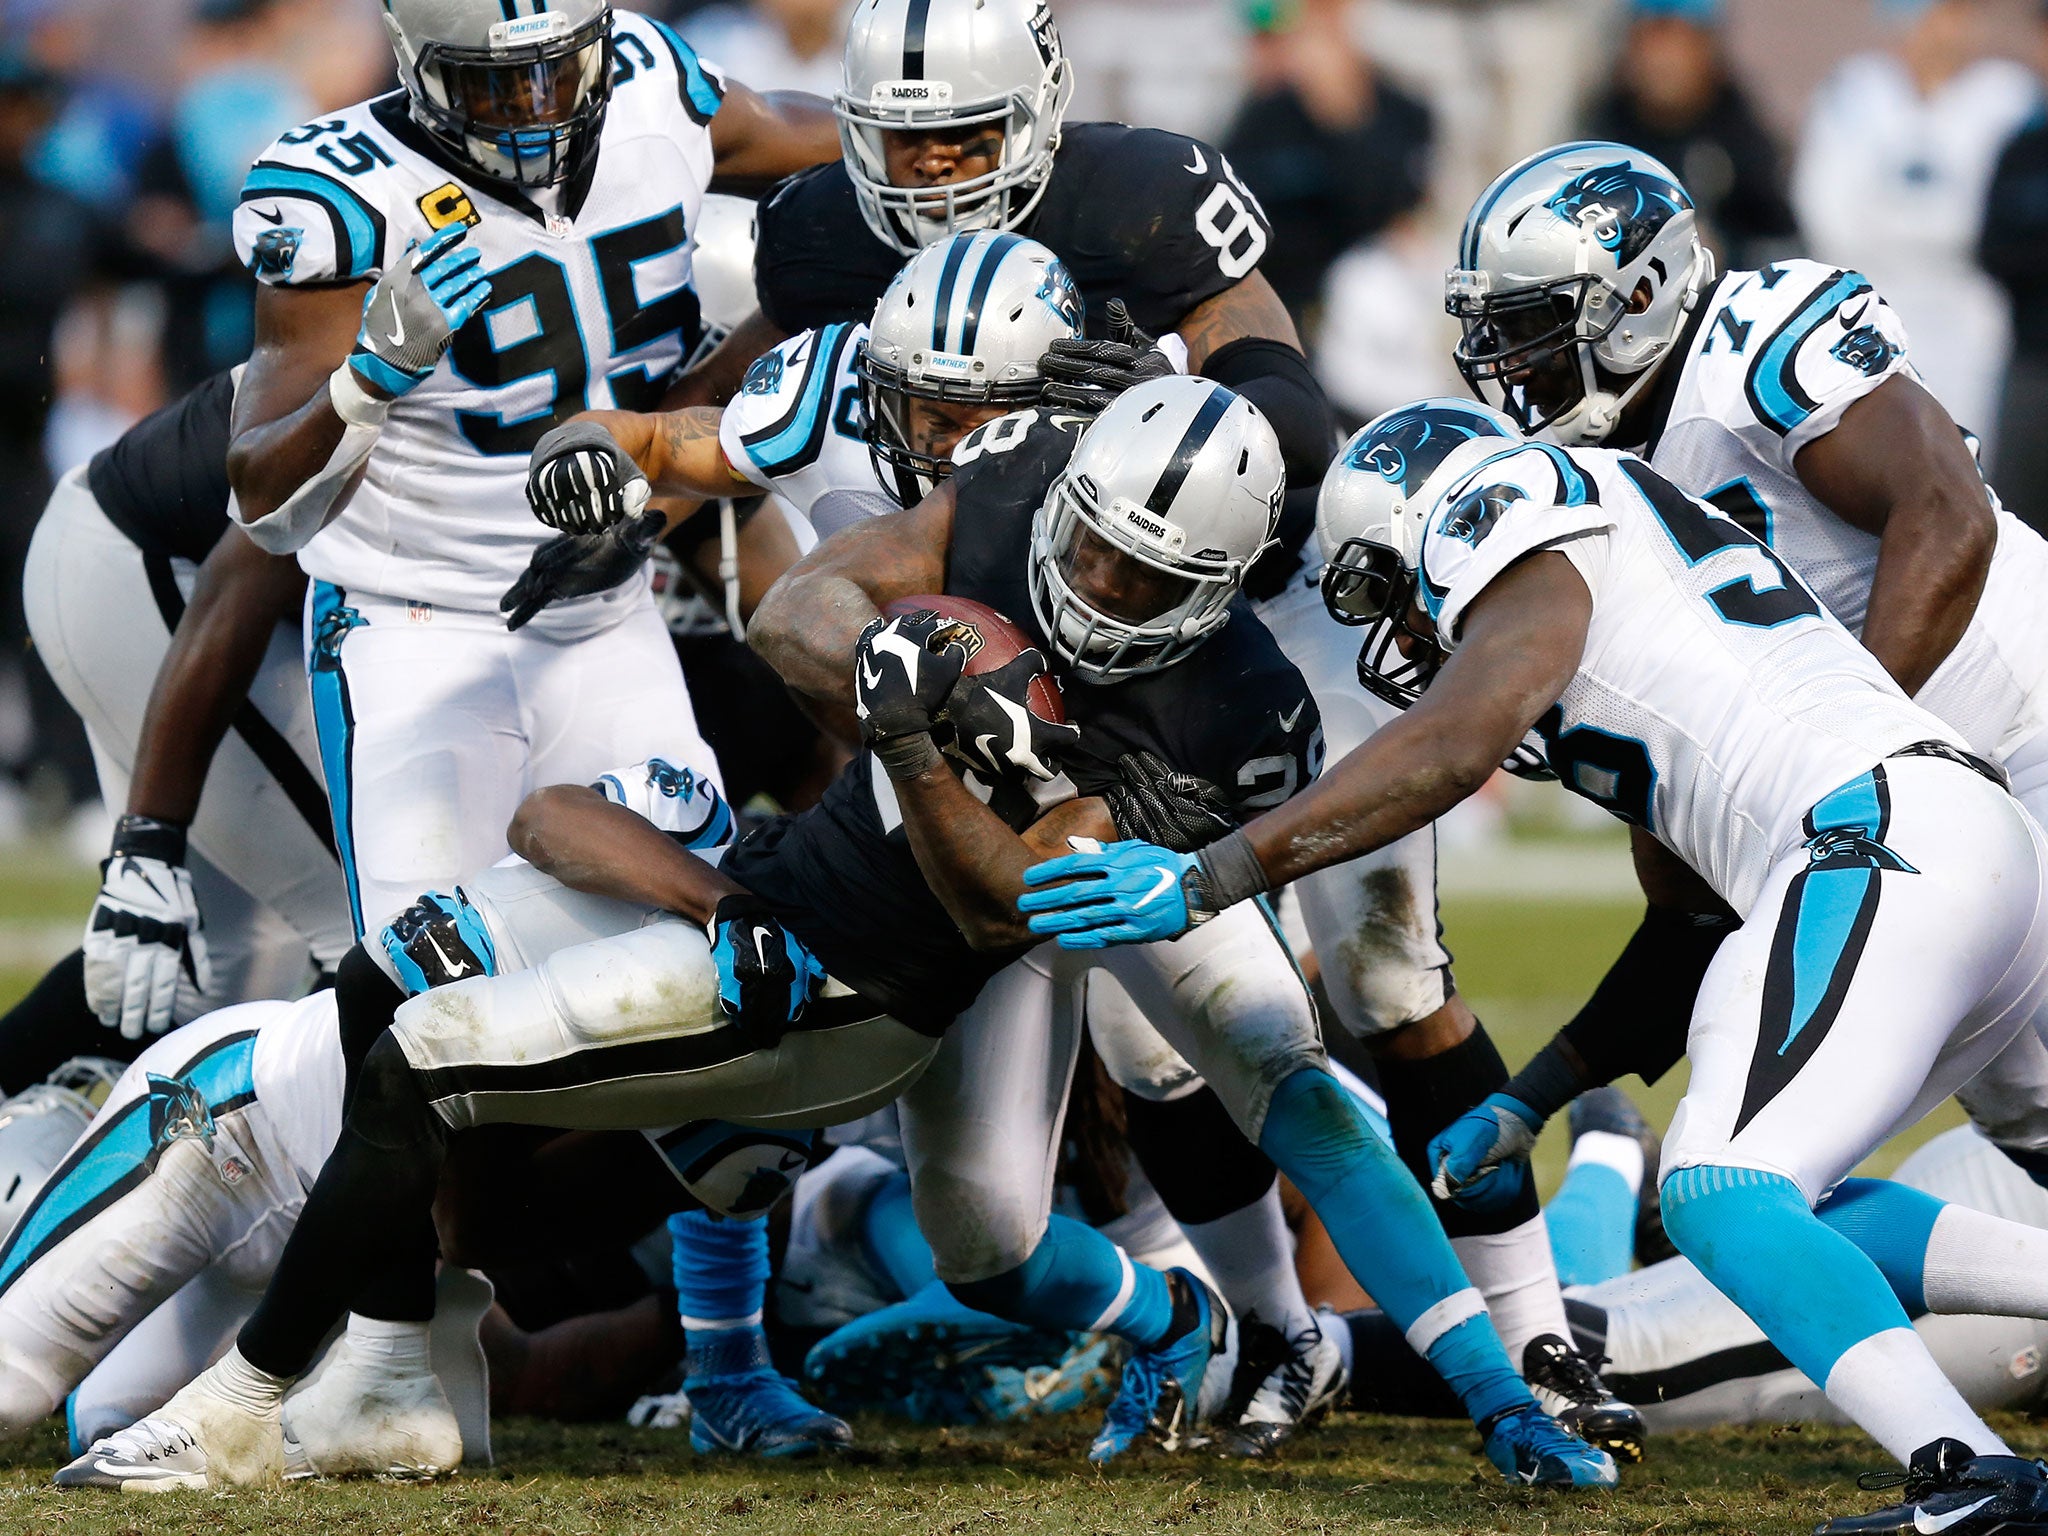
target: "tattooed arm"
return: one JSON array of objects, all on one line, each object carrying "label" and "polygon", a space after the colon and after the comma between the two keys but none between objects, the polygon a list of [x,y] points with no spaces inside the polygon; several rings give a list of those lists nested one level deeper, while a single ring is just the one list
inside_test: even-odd
[{"label": "tattooed arm", "polygon": [[1263,275],[1254,271],[1227,289],[1195,306],[1174,329],[1188,346],[1188,372],[1203,373],[1208,359],[1231,343],[1247,338],[1267,338],[1301,350],[1300,336],[1287,309]]},{"label": "tattooed arm", "polygon": [[701,499],[758,493],[758,489],[730,464],[718,441],[722,411],[713,407],[700,406],[653,414],[613,411],[587,412],[573,419],[604,427],[648,478],[651,492],[658,497],[691,497]]}]

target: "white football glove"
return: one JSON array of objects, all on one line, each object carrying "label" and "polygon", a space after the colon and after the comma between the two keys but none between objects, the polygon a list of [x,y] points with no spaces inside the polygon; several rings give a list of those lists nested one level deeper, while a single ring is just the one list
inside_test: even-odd
[{"label": "white football glove", "polygon": [[133,1040],[160,1033],[195,1018],[206,1009],[211,977],[202,923],[189,872],[184,867],[184,832],[171,824],[124,816],[116,830],[112,853],[102,866],[103,882],[84,933],[84,984],[88,1005],[104,1025]]}]

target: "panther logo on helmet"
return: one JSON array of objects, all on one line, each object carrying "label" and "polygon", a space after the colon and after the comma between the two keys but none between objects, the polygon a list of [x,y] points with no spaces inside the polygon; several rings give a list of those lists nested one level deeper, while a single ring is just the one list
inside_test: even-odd
[{"label": "panther logo on helmet", "polygon": [[1471,413],[1461,420],[1460,414],[1433,404],[1408,408],[1381,419],[1371,433],[1362,436],[1345,461],[1349,467],[1374,473],[1407,493],[1413,492],[1453,448],[1476,437],[1500,435],[1499,425]]},{"label": "panther logo on helmet", "polygon": [[1623,163],[1610,163],[1582,171],[1543,205],[1571,224],[1591,225],[1596,239],[1623,267],[1635,260],[1671,218],[1691,207],[1683,192],[1674,185]]},{"label": "panther logo on helmet", "polygon": [[1036,295],[1058,317],[1077,332],[1081,330],[1084,316],[1082,299],[1075,281],[1064,263],[1055,258],[1046,265],[1041,283]]}]

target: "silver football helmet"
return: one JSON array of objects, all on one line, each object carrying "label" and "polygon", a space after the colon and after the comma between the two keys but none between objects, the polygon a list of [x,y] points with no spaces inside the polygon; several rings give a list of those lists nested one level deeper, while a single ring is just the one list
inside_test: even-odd
[{"label": "silver football helmet", "polygon": [[1047,247],[1014,233],[980,232],[955,234],[919,252],[897,274],[877,306],[857,367],[870,447],[878,476],[905,507],[924,497],[951,469],[949,454],[927,451],[926,434],[914,419],[913,400],[995,408],[998,414],[1037,403],[1041,385],[1039,360],[1054,340],[1081,336],[1083,301],[1064,264]]},{"label": "silver football helmet", "polygon": [[45,1080],[0,1103],[0,1244],[6,1240],[106,1099],[124,1069],[121,1063],[96,1057],[78,1057],[64,1062]]},{"label": "silver football helmet", "polygon": [[1077,681],[1106,682],[1176,664],[1223,626],[1248,566],[1273,543],[1284,491],[1284,465],[1273,427],[1249,401],[1208,379],[1176,375],[1140,384],[1121,395],[1090,425],[1033,520],[1029,591],[1043,630]]},{"label": "silver football helmet", "polygon": [[707,194],[702,200],[692,246],[692,285],[698,296],[703,333],[694,351],[683,365],[683,372],[694,367],[757,307],[753,265],[757,238],[756,203],[751,199],[722,194]]},{"label": "silver football helmet", "polygon": [[[849,26],[844,57],[844,87],[834,99],[846,165],[865,219],[879,238],[909,255],[959,229],[1014,229],[1042,197],[1074,83],[1046,0],[861,0]],[[890,132],[966,129],[979,123],[998,126],[1004,142],[996,169],[943,187],[895,186],[887,173],[886,146]]]},{"label": "silver football helmet", "polygon": [[535,0],[542,8],[523,15],[507,0],[384,0],[385,20],[414,119],[464,164],[486,179],[524,189],[552,186],[573,177],[595,151],[611,88],[612,13],[608,0]]},{"label": "silver football helmet", "polygon": [[[1326,563],[1320,581],[1325,605],[1340,624],[1368,627],[1357,663],[1361,686],[1402,708],[1414,703],[1441,661],[1434,636],[1418,634],[1408,629],[1408,617],[1415,595],[1423,532],[1448,473],[1459,474],[1486,453],[1521,441],[1518,423],[1503,412],[1466,400],[1438,398],[1399,407],[1364,425],[1341,449],[1325,475],[1317,504],[1317,533]],[[1403,656],[1399,644],[1404,635],[1425,642]]]},{"label": "silver football helmet", "polygon": [[1694,206],[1685,189],[1661,162],[1617,142],[1568,143],[1533,155],[1500,175],[1475,202],[1463,226],[1458,267],[1446,274],[1446,309],[1462,323],[1456,363],[1477,394],[1511,413],[1528,433],[1546,429],[1566,444],[1604,441],[1624,408],[1646,385],[1714,277],[1714,260],[1698,239]]}]

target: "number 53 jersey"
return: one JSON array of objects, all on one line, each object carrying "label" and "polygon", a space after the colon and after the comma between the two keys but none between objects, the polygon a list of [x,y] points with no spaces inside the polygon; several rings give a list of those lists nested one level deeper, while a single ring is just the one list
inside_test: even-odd
[{"label": "number 53 jersey", "polygon": [[1529,554],[1552,548],[1568,557],[1592,594],[1592,618],[1577,673],[1537,725],[1550,765],[1566,787],[1647,830],[1696,870],[1740,915],[1748,915],[1774,859],[1807,836],[1801,821],[1817,802],[1902,748],[1925,740],[1957,744],[1957,735],[1912,701],[1770,549],[1708,503],[1688,497],[1633,454],[1535,443],[1499,451],[1483,440],[1457,450],[1444,466],[1451,476],[1427,514],[1418,574],[1419,598],[1446,646],[1454,646],[1468,608],[1492,582]]},{"label": "number 53 jersey", "polygon": [[[723,78],[666,26],[625,12],[615,14],[613,91],[596,155],[576,180],[529,195],[475,176],[414,124],[402,90],[285,133],[248,172],[233,223],[238,253],[262,284],[285,287],[364,283],[407,258],[407,246],[454,222],[467,223],[493,288],[487,307],[463,327],[431,376],[394,405],[353,500],[299,555],[308,574],[349,590],[491,614],[549,531],[532,517],[523,493],[529,450],[546,430],[586,408],[651,409],[700,333],[699,304],[691,286],[692,236],[714,162],[709,126],[723,99]],[[533,628],[562,639],[604,628],[645,596],[642,580],[608,593],[549,607]]]}]

